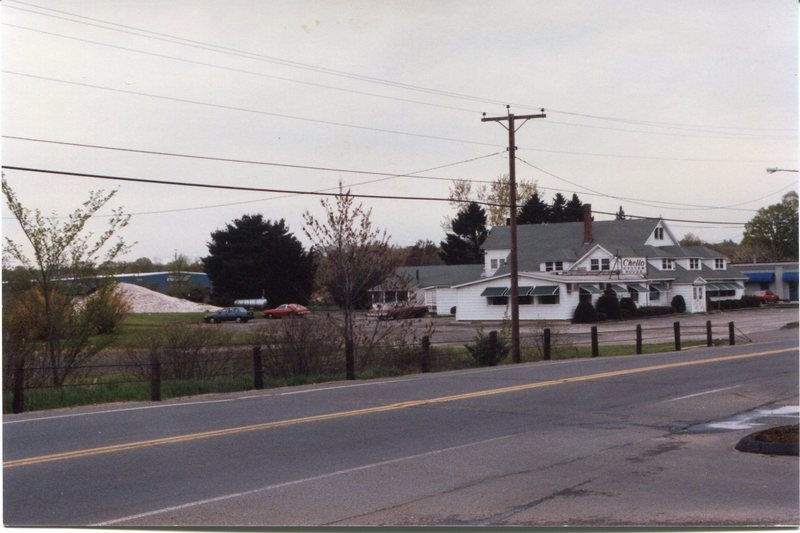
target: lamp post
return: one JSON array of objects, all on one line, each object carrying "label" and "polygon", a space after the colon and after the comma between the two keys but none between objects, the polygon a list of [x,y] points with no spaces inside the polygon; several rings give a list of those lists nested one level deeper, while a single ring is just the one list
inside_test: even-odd
[{"label": "lamp post", "polygon": [[766,171],[771,174],[773,173],[780,172],[792,172],[796,173],[799,171],[795,169],[769,168],[767,168]]}]

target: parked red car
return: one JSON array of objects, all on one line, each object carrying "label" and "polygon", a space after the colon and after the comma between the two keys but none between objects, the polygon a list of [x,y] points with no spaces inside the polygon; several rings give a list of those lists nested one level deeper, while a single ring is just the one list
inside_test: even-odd
[{"label": "parked red car", "polygon": [[299,304],[289,303],[291,304],[283,304],[275,308],[264,310],[263,313],[264,317],[268,318],[299,317],[303,317],[311,312],[308,308]]},{"label": "parked red car", "polygon": [[780,297],[776,294],[771,291],[767,290],[760,290],[762,291],[757,291],[753,293],[754,297],[759,299],[766,303],[774,303],[779,301]]}]

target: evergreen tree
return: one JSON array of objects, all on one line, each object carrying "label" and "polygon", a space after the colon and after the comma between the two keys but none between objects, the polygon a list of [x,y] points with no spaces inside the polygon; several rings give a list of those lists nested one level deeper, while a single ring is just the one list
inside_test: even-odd
[{"label": "evergreen tree", "polygon": [[565,222],[567,201],[561,193],[557,193],[553,199],[550,210],[550,216],[548,220],[549,223],[556,223]]},{"label": "evergreen tree", "polygon": [[487,218],[486,211],[475,202],[471,202],[459,211],[451,225],[452,233],[447,233],[446,240],[440,243],[442,250],[439,254],[446,264],[479,264],[483,262],[481,247],[487,235]]},{"label": "evergreen tree", "polygon": [[245,215],[222,230],[213,232],[208,246],[209,256],[202,259],[204,268],[214,288],[214,299],[217,303],[230,304],[236,299],[257,298],[264,294],[272,304],[293,303],[307,304],[312,294],[315,270],[312,254],[305,251],[300,241],[289,232],[283,219],[276,222],[266,220],[260,215]]},{"label": "evergreen tree", "polygon": [[523,205],[517,218],[517,224],[540,224],[545,223],[548,221],[550,214],[550,207],[540,199],[538,193],[533,193]]},{"label": "evergreen tree", "polygon": [[583,202],[579,198],[577,194],[573,193],[571,200],[566,204],[564,222],[574,222],[583,221],[584,217],[583,206]]}]

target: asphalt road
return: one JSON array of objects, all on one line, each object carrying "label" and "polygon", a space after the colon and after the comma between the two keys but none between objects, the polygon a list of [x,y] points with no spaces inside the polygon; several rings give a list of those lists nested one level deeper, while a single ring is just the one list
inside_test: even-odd
[{"label": "asphalt road", "polygon": [[798,347],[796,331],[770,333],[766,342],[664,354],[547,362],[361,382],[340,383],[196,398],[153,404],[110,405],[3,417],[4,521],[6,525],[200,526],[271,525],[757,525],[798,524],[798,458],[736,452],[733,447],[740,438],[762,427],[798,422]]}]

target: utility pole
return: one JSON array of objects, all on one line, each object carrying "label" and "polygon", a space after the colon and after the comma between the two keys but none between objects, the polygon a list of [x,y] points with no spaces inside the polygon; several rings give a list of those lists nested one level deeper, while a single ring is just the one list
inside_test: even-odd
[{"label": "utility pole", "polygon": [[[516,219],[517,211],[515,163],[515,131],[530,119],[545,118],[544,109],[541,114],[515,116],[510,111],[510,106],[506,105],[508,112],[506,117],[487,117],[483,114],[482,122],[497,122],[508,130],[509,138],[509,182],[510,216],[511,250],[510,257],[511,295],[511,323],[512,345],[512,358],[514,363],[520,363],[519,308],[517,235],[517,223]],[[519,127],[515,127],[515,118],[524,120]],[[505,121],[509,122],[507,126],[501,123]]]}]

